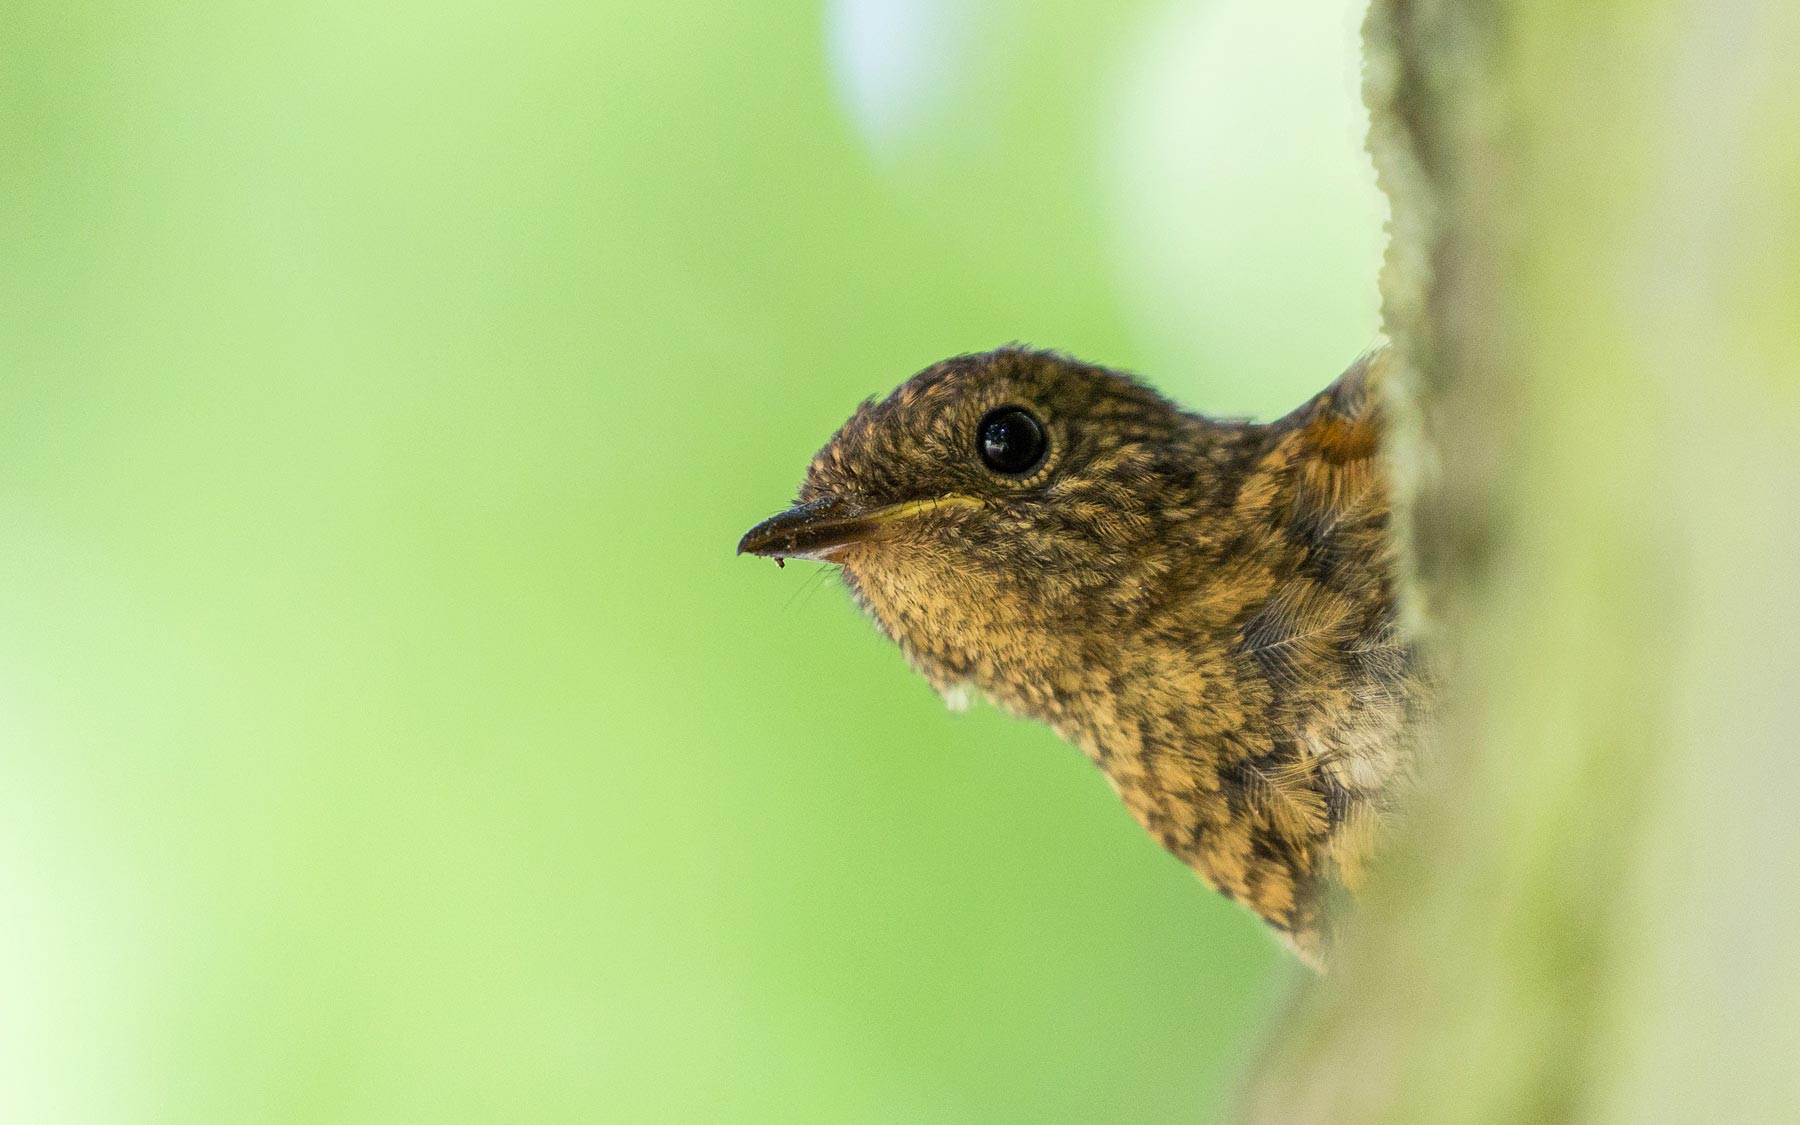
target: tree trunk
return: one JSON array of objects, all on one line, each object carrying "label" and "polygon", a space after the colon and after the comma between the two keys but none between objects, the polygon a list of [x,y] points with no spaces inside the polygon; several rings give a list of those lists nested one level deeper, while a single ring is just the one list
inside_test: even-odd
[{"label": "tree trunk", "polygon": [[1269,1122],[1800,1121],[1800,741],[1786,712],[1800,685],[1800,5],[1790,0],[1376,0],[1366,30],[1372,152],[1395,213],[1383,284],[1387,325],[1402,367],[1396,459],[1416,580],[1409,614],[1447,683],[1433,772],[1328,977],[1313,983],[1280,1025],[1245,1094],[1244,1117]]}]

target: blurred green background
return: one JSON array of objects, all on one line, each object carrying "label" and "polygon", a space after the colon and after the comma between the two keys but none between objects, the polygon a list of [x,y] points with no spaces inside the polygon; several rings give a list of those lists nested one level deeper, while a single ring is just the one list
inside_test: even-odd
[{"label": "blurred green background", "polygon": [[1086,760],[1045,731],[991,711],[952,716],[818,569],[733,558],[736,536],[789,499],[809,456],[857,402],[945,355],[1022,339],[1141,371],[1192,407],[1227,414],[1284,411],[1374,340],[1382,205],[1361,152],[1354,3],[877,0],[689,6],[535,0],[324,2],[27,0],[7,6],[0,102],[0,1119],[19,1122],[352,1122],[676,1120],[1167,1120],[1215,1113],[1293,968],[1249,915],[1210,894],[1134,826]]}]

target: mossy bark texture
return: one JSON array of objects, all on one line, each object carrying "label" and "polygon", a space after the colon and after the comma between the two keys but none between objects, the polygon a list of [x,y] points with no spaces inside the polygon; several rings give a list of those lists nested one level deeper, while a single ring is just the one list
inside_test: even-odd
[{"label": "mossy bark texture", "polygon": [[1788,0],[1376,0],[1366,30],[1372,154],[1395,213],[1383,285],[1387,326],[1400,358],[1395,465],[1409,502],[1402,518],[1415,578],[1409,616],[1442,674],[1445,691],[1431,774],[1330,975],[1306,985],[1243,1091],[1242,1117],[1259,1123],[1800,1121],[1800,725],[1792,717],[1800,687],[1800,5]]}]

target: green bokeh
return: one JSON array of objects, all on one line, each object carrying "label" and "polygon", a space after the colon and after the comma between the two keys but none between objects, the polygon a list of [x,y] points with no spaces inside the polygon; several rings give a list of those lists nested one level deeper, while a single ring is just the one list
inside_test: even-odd
[{"label": "green bokeh", "polygon": [[[1290,100],[1212,98],[1188,84],[1137,81],[1181,6],[1089,0],[1044,11],[1019,1],[952,5],[963,44],[900,132],[864,139],[834,86],[822,11],[810,2],[714,6],[525,2],[27,2],[9,7],[0,87],[0,874],[0,1117],[13,1121],[1169,1120],[1217,1107],[1290,968],[1269,937],[1142,836],[1086,761],[1044,730],[990,711],[951,716],[825,576],[732,557],[736,534],[789,498],[807,458],[856,402],[943,355],[1023,338],[1143,371],[1196,408],[1277,411],[1314,389],[1372,339],[1378,214],[1349,126],[1311,148]],[[1299,138],[1257,181],[1233,176],[1258,154],[1221,152],[1174,199],[1212,222],[1190,260],[1222,293],[1274,294],[1184,328],[1183,281],[1133,266],[1128,236],[1145,189],[1116,140],[1162,88],[1184,97],[1159,112],[1240,121],[1232,136]],[[1295,61],[1274,26],[1241,53],[1246,73]],[[1354,118],[1352,62],[1319,86]]]}]

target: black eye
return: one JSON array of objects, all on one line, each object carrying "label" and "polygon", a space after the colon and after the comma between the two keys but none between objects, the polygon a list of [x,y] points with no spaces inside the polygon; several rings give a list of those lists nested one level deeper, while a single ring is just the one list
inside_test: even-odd
[{"label": "black eye", "polygon": [[1047,447],[1047,439],[1042,426],[1032,414],[1019,406],[1002,406],[987,413],[978,426],[978,447],[983,460],[988,467],[996,472],[1011,475],[1021,475],[1035,468],[1042,459]]}]

